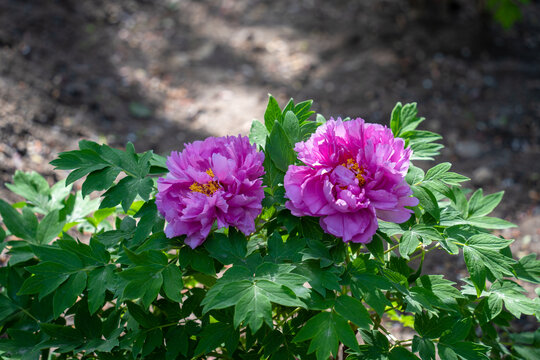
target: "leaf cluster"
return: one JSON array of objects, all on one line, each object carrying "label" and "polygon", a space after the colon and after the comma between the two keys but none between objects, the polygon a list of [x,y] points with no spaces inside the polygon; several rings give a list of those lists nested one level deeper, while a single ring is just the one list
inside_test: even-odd
[{"label": "leaf cluster", "polygon": [[[59,169],[72,170],[67,179],[51,187],[39,174],[17,172],[8,188],[25,199],[13,205],[0,199],[0,213],[4,226],[0,228],[0,243],[9,260],[0,270],[0,357],[13,359],[66,358],[97,359],[190,359],[210,357],[228,359],[429,359],[470,360],[496,358],[537,359],[540,333],[512,333],[511,320],[525,316],[539,316],[539,299],[528,297],[521,283],[540,284],[540,262],[534,253],[515,260],[509,247],[513,240],[491,234],[490,230],[515,226],[507,221],[489,216],[502,199],[502,192],[486,195],[479,189],[470,196],[459,185],[469,179],[452,171],[449,163],[438,164],[425,171],[412,164],[406,178],[420,202],[409,220],[402,224],[382,222],[370,244],[346,244],[323,231],[316,218],[294,216],[285,207],[283,177],[289,165],[298,163],[293,144],[309,137],[324,120],[322,116],[310,121],[312,101],[288,102],[282,110],[272,96],[262,122],[253,122],[250,138],[265,154],[265,197],[255,232],[247,237],[232,227],[212,232],[201,247],[192,250],[181,237],[168,239],[154,201],[156,175],[166,172],[165,159],[151,152],[137,153],[129,143],[125,151],[86,141],[79,143],[80,149],[63,153],[52,163]],[[439,153],[439,135],[416,129],[423,119],[417,116],[416,104],[398,104],[391,115],[390,129],[411,147],[414,159],[429,159]],[[423,262],[431,251],[463,259],[469,273],[458,284],[438,274],[424,274]],[[411,328],[414,333],[409,339],[397,339],[392,332],[395,324]],[[71,183],[84,177],[81,191],[73,192]]]}]

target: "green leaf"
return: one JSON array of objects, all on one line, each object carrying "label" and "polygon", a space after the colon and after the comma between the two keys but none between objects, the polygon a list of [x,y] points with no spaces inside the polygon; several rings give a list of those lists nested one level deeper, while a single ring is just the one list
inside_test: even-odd
[{"label": "green leaf", "polygon": [[176,326],[168,331],[166,337],[166,350],[167,348],[166,360],[173,360],[177,359],[178,355],[181,354],[184,356],[187,356],[189,343],[188,342],[189,337],[185,326]]},{"label": "green leaf", "polygon": [[136,320],[138,324],[147,329],[152,328],[158,325],[158,319],[151,314],[144,310],[144,308],[139,305],[129,301],[126,302],[128,309],[130,315]]},{"label": "green leaf", "polygon": [[437,346],[438,354],[441,360],[459,360],[456,353],[450,348],[447,346],[441,343],[440,342]]},{"label": "green leaf", "polygon": [[[214,276],[216,273],[213,259],[205,252],[198,250],[194,250],[196,251],[192,251],[193,255],[191,262],[191,267],[195,270],[207,275]],[[183,247],[181,252],[185,252],[187,247]]]},{"label": "green leaf", "polygon": [[86,288],[87,276],[85,272],[78,272],[78,273],[71,275],[67,281],[59,287],[57,291],[54,293],[53,302],[53,315],[55,319],[62,314],[64,310],[72,306],[76,301],[78,297],[82,292]]},{"label": "green leaf", "polygon": [[438,298],[445,303],[455,303],[456,299],[463,298],[463,296],[459,290],[453,286],[455,283],[449,280],[443,278],[443,275],[423,275],[417,281],[418,285],[429,290]]},{"label": "green leaf", "polygon": [[54,210],[45,216],[38,225],[36,233],[36,239],[39,244],[48,244],[54,239],[61,233],[65,223],[65,221],[60,221],[59,216],[59,210]]},{"label": "green leaf", "polygon": [[39,174],[33,171],[31,172],[25,172],[17,170],[13,178],[13,184],[5,184],[8,189],[26,199],[28,203],[34,206],[34,211],[42,214],[46,214],[53,210],[62,208],[62,200],[69,195],[72,186],[66,186],[64,180],[60,181],[50,188],[46,180]]},{"label": "green leaf", "polygon": [[[305,282],[305,278],[295,274],[286,273],[295,267],[287,266],[282,269],[276,264],[269,263],[260,266],[257,270],[259,274],[256,278],[251,278],[251,273],[247,268],[236,266],[232,268],[209,290],[201,304],[204,306],[204,313],[214,309],[223,309],[236,304],[235,317],[235,325],[247,318],[249,323],[256,327],[261,325],[262,320],[267,320],[268,301],[285,306],[298,307],[305,307],[304,303],[297,297],[296,293],[302,296],[307,294],[306,288],[300,291],[299,287]],[[248,306],[255,306],[264,312],[249,311]],[[254,296],[258,297],[253,303],[248,300]],[[237,268],[245,271],[233,271]],[[237,274],[237,276],[231,274],[231,272]],[[267,266],[276,268],[271,269]],[[240,304],[241,308],[237,309]]]},{"label": "green leaf", "polygon": [[265,201],[269,198],[269,204],[263,205],[266,207],[271,207],[275,204],[274,200],[278,187],[278,185],[283,183],[284,177],[284,173],[279,170],[274,164],[274,163],[269,156],[266,156],[263,165],[266,171],[266,172],[263,178],[264,180],[264,184],[268,186],[267,190],[265,192],[267,193]]},{"label": "green leaf", "polygon": [[163,333],[161,329],[153,329],[149,331],[148,332],[146,338],[144,341],[143,349],[141,354],[142,358],[144,358],[151,353],[156,348],[158,348],[162,346],[163,342]]},{"label": "green leaf", "polygon": [[87,149],[88,150],[78,150],[60,153],[58,159],[51,161],[51,165],[55,166],[55,169],[68,170],[76,169],[67,176],[66,185],[70,184],[90,173],[94,171],[103,169],[111,165],[101,158],[95,151]]},{"label": "green leaf", "polygon": [[39,293],[39,300],[43,299],[47,295],[56,290],[70,275],[60,270],[64,269],[61,265],[55,264],[59,271],[51,271],[47,273],[44,273],[29,277],[25,280],[17,294],[20,295]]},{"label": "green leaf", "polygon": [[430,314],[436,314],[436,310],[432,307],[440,304],[436,296],[431,292],[427,289],[422,287],[414,287],[409,290],[402,291],[405,293],[405,300],[407,303],[407,310],[412,312],[416,314],[422,313],[424,310]]},{"label": "green leaf", "polygon": [[339,278],[340,271],[334,266],[322,269],[317,262],[311,261],[304,261],[304,264],[298,266],[297,271],[303,275],[306,276],[311,287],[316,291],[323,296],[326,296],[326,289],[336,291],[340,291],[340,276]]},{"label": "green leaf", "polygon": [[314,111],[310,111],[311,105],[312,107],[313,100],[306,100],[295,105],[293,111],[296,116],[300,122],[302,122],[308,119],[311,115],[315,113]]},{"label": "green leaf", "polygon": [[443,343],[450,344],[465,340],[471,330],[472,326],[472,319],[469,317],[458,320],[453,326],[452,329],[444,334],[439,340]]},{"label": "green leaf", "polygon": [[304,303],[302,302],[290,288],[280,283],[264,279],[260,279],[252,286],[256,286],[260,288],[272,302],[285,306],[296,307],[305,307]]},{"label": "green leaf", "polygon": [[413,338],[412,347],[412,352],[419,352],[420,358],[423,360],[435,360],[435,346],[432,340],[424,338],[419,337],[415,335]]},{"label": "green leaf", "polygon": [[[69,251],[60,248],[55,246],[50,246],[30,245],[33,251],[37,257],[46,262],[52,262],[63,265],[67,271],[77,271],[83,268],[83,263],[79,257],[75,254]],[[42,262],[40,264],[27,268],[31,271],[37,271],[41,265],[46,264]]]},{"label": "green leaf", "polygon": [[480,344],[471,342],[459,342],[449,345],[448,345],[456,354],[463,358],[467,360],[485,360],[489,359],[487,353],[491,347]]},{"label": "green leaf", "polygon": [[21,214],[5,201],[0,199],[0,214],[4,223],[9,230],[13,235],[22,239],[27,240],[31,242],[36,242],[35,238],[36,236],[32,229],[27,226],[27,223]]},{"label": "green leaf", "polygon": [[426,119],[417,117],[417,103],[411,103],[403,105],[398,102],[394,108],[391,116],[390,127],[395,137],[401,137],[402,135],[415,130],[418,125]]},{"label": "green leaf", "polygon": [[90,314],[94,314],[97,310],[103,306],[105,299],[105,294],[106,290],[109,286],[114,281],[113,272],[114,266],[108,265],[109,266],[99,267],[91,271],[88,275],[88,305]]},{"label": "green leaf", "polygon": [[468,247],[464,247],[464,257],[466,265],[472,281],[477,291],[478,297],[485,287],[486,272],[486,268],[482,258],[477,250]]},{"label": "green leaf", "polygon": [[346,346],[351,349],[355,351],[359,351],[358,341],[348,322],[345,318],[334,312],[333,311],[332,316],[333,324],[337,335],[340,341]]},{"label": "green leaf", "polygon": [[229,236],[219,233],[215,233],[206,240],[204,244],[210,255],[225,265],[232,264],[246,264],[245,258],[247,253],[247,248],[246,246],[247,242],[246,238],[243,234],[231,227],[229,230]]},{"label": "green leaf", "polygon": [[372,241],[366,244],[365,244],[368,249],[375,258],[382,262],[384,262],[384,248],[383,243],[380,236],[375,235],[372,240]]},{"label": "green leaf", "polygon": [[[320,125],[326,122],[325,120],[321,121],[317,120],[319,121],[307,121],[302,123],[300,127],[300,136],[301,140],[305,141],[306,140],[313,134]],[[322,118],[322,115],[318,114],[317,118]]]},{"label": "green leaf", "polygon": [[424,172],[422,169],[411,164],[409,167],[409,169],[405,179],[409,185],[416,185],[418,184],[424,180]]},{"label": "green leaf", "polygon": [[230,324],[222,322],[214,323],[206,325],[198,336],[200,339],[194,352],[194,357],[198,357],[200,355],[205,354],[215,349],[224,344],[227,349],[230,353],[233,353],[238,343],[239,335],[237,330]]},{"label": "green leaf", "polygon": [[519,259],[518,263],[514,264],[514,270],[516,274],[517,278],[528,281],[533,283],[540,284],[540,260],[536,260],[536,255],[535,253],[524,256],[523,258]]},{"label": "green leaf", "polygon": [[266,262],[257,267],[255,273],[255,280],[259,280],[264,279],[272,281],[289,289],[299,298],[304,298],[309,296],[309,290],[302,285],[309,279],[303,274],[293,273],[293,268],[296,272],[298,269],[291,265],[287,264],[277,264]]},{"label": "green leaf", "polygon": [[155,204],[155,200],[151,200],[144,203],[142,206],[134,216],[136,218],[140,218],[133,239],[133,244],[138,244],[145,240],[151,233],[152,229],[156,222],[159,218],[157,210],[157,206]]},{"label": "green leaf", "polygon": [[438,164],[432,168],[427,171],[424,180],[426,181],[433,180],[437,180],[441,178],[451,167],[451,164],[447,162],[443,162],[443,163]]},{"label": "green leaf", "polygon": [[430,131],[420,130],[413,130],[411,131],[403,132],[400,137],[408,140],[409,144],[422,143],[428,143],[436,141],[442,139],[441,135],[434,133]]},{"label": "green leaf", "polygon": [[223,309],[235,305],[245,292],[249,292],[253,285],[252,281],[246,280],[241,280],[237,281],[225,282],[224,281],[216,283],[207,293],[205,297],[201,303],[204,307],[203,311],[207,312],[213,309]]},{"label": "green leaf", "polygon": [[282,112],[276,100],[273,96],[269,95],[269,99],[267,107],[264,116],[264,120],[265,126],[268,130],[269,133],[273,131],[274,124],[276,121],[281,122],[282,120]]},{"label": "green leaf", "polygon": [[[470,246],[466,246],[464,249],[464,254],[468,253],[468,256],[480,259],[480,262],[484,264],[489,272],[498,279],[501,279],[505,276],[513,276],[512,269],[513,264],[517,261],[500,253],[496,251],[483,248],[479,248]],[[466,263],[468,267],[468,265],[466,258]]]},{"label": "green leaf", "polygon": [[[328,250],[328,248],[321,240],[315,240],[320,236],[313,237],[308,234],[308,228],[307,224],[303,224],[303,233],[306,238],[306,240],[308,247],[301,251],[302,255],[302,260],[308,260],[312,259],[316,260],[320,260],[320,267],[324,268],[330,265],[334,262]],[[319,235],[319,233],[316,234]]]},{"label": "green leaf", "polygon": [[138,179],[128,176],[119,181],[116,185],[112,187],[103,194],[104,198],[100,206],[100,209],[114,207],[121,203],[124,212],[128,211],[136,196],[140,195],[143,200],[147,201],[153,188],[153,182],[151,178],[146,178]]},{"label": "green leaf", "polygon": [[379,315],[383,314],[386,306],[393,306],[380,289],[387,290],[392,289],[392,284],[384,277],[380,275],[362,273],[360,274],[354,274],[351,280],[351,289],[356,298],[363,297],[367,304],[369,304]]},{"label": "green leaf", "polygon": [[440,337],[444,331],[448,331],[452,326],[452,319],[448,317],[443,315],[437,316],[432,316],[427,313],[424,312],[415,314],[414,328],[422,338],[435,339]]},{"label": "green leaf", "polygon": [[412,188],[414,197],[416,197],[419,201],[419,205],[437,221],[440,219],[440,210],[436,199],[432,192],[426,188],[422,186],[413,186]]},{"label": "green leaf", "polygon": [[285,106],[282,111],[282,119],[288,111],[292,111],[294,108],[294,103],[293,98],[290,98],[288,102]]},{"label": "green leaf", "polygon": [[301,140],[300,135],[300,130],[299,121],[295,114],[291,111],[287,111],[284,118],[283,124],[283,128],[289,139],[291,144],[292,145]]},{"label": "green leaf", "polygon": [[410,160],[412,161],[417,160],[434,160],[434,158],[440,154],[440,150],[445,146],[435,143],[414,143],[410,145],[412,153]]},{"label": "green leaf", "polygon": [[468,217],[479,217],[487,215],[492,212],[502,199],[504,191],[488,195],[484,197],[482,189],[478,189],[471,197],[469,201],[469,210]]},{"label": "green leaf", "polygon": [[276,121],[271,132],[266,144],[266,152],[267,154],[278,169],[283,172],[287,172],[289,164],[293,164],[296,159],[296,154],[293,149],[290,141],[286,133],[281,124]]},{"label": "green leaf", "polygon": [[539,306],[534,303],[533,300],[524,295],[525,290],[515,283],[511,281],[505,281],[501,282],[497,282],[491,287],[490,291],[491,293],[488,299],[488,304],[491,297],[494,297],[493,301],[502,300],[507,310],[517,318],[520,318],[522,314],[532,315],[539,311]]},{"label": "green leaf", "polygon": [[15,312],[20,310],[20,308],[7,297],[1,294],[0,295],[0,323],[3,323],[9,316]]},{"label": "green leaf", "polygon": [[80,331],[87,339],[100,339],[102,335],[103,326],[100,318],[96,315],[91,315],[88,310],[88,307],[84,299],[78,303],[74,321],[76,329]]},{"label": "green leaf", "polygon": [[[129,299],[133,300],[137,299],[141,299],[142,305],[147,307],[156,299],[163,284],[163,276],[161,272],[156,272],[154,267],[149,267],[147,271],[145,267],[141,266],[139,272],[131,272],[130,275],[133,276],[124,289],[122,296],[122,299]],[[119,274],[127,278],[126,269]]]},{"label": "green leaf", "polygon": [[304,248],[306,244],[305,239],[298,237],[290,237],[284,242],[282,237],[276,230],[268,239],[268,254],[276,263],[281,262],[284,260],[289,260],[295,262],[300,262],[302,257],[300,251]]},{"label": "green leaf", "polygon": [[59,239],[54,243],[60,246],[60,248],[73,254],[74,254],[82,260],[85,265],[102,265],[109,262],[110,258],[110,254],[107,252],[102,244],[93,239],[90,240],[90,246],[83,243],[77,242],[66,234],[64,234],[63,239]]},{"label": "green leaf", "polygon": [[402,102],[398,102],[393,109],[391,114],[390,127],[394,136],[398,136],[400,128],[401,116],[401,111],[403,107],[401,103]]},{"label": "green leaf", "polygon": [[336,312],[352,322],[360,328],[366,329],[370,329],[372,322],[370,315],[362,303],[362,302],[352,297],[346,295],[342,295],[336,299],[335,306],[335,310]]},{"label": "green leaf", "polygon": [[121,169],[114,167],[107,167],[102,169],[91,172],[87,177],[82,186],[81,192],[83,197],[85,197],[89,194],[94,191],[99,191],[108,189],[114,182],[119,174]]},{"label": "green leaf", "polygon": [[84,342],[82,334],[76,329],[70,326],[65,326],[54,324],[40,323],[40,327],[43,332],[52,337],[57,339],[61,339],[71,344],[71,342],[80,344]]},{"label": "green leaf", "polygon": [[163,271],[163,289],[167,297],[173,301],[180,302],[182,299],[181,291],[183,288],[182,272],[175,263],[170,263]]},{"label": "green leaf", "polygon": [[255,119],[252,123],[249,136],[250,142],[252,144],[257,144],[259,149],[264,149],[266,144],[266,139],[269,135],[269,133],[266,127],[260,122],[256,120]]},{"label": "green leaf", "polygon": [[262,325],[263,321],[269,326],[273,327],[272,316],[272,310],[271,303],[265,291],[257,286],[254,286],[249,288],[239,300],[235,307],[234,320],[235,329],[243,322],[250,327],[252,332],[254,333],[258,331]]},{"label": "green leaf", "polygon": [[516,225],[512,223],[502,219],[491,217],[483,216],[485,217],[473,217],[469,218],[464,222],[467,224],[478,227],[484,229],[504,229],[514,227],[516,227]]},{"label": "green leaf", "polygon": [[489,250],[500,250],[505,248],[510,245],[514,241],[511,239],[507,239],[490,234],[483,233],[481,234],[474,235],[467,240],[466,245],[474,248],[480,250],[486,249]]},{"label": "green leaf", "polygon": [[[56,169],[73,170],[68,176],[65,183],[68,185],[88,174],[89,176],[83,184],[83,192],[85,195],[94,190],[103,190],[107,188],[111,185],[119,171],[124,171],[128,176],[131,187],[135,187],[141,197],[146,200],[149,197],[145,194],[151,192],[146,187],[151,179],[144,179],[151,167],[150,160],[154,157],[151,151],[141,154],[136,154],[132,143],[128,143],[125,151],[114,149],[106,145],[102,145],[89,141],[83,140],[79,142],[79,150],[60,153],[58,160],[57,158],[50,163],[56,167]],[[129,208],[131,193],[127,193],[123,199],[123,206]],[[125,190],[127,179],[122,184],[121,189]],[[101,206],[104,207],[111,207],[121,202],[119,201],[111,206]],[[137,185],[133,183],[134,180],[141,183]]]},{"label": "green leaf", "polygon": [[374,356],[369,359],[379,359],[387,354],[389,349],[389,342],[386,336],[380,332],[376,330],[361,330],[360,332],[361,336],[365,343],[365,344],[369,346],[368,353],[369,356]]},{"label": "green leaf", "polygon": [[441,178],[440,179],[441,181],[448,185],[459,185],[459,183],[470,180],[470,178],[454,172],[448,172],[444,174],[443,174]]},{"label": "green leaf", "polygon": [[308,350],[308,354],[315,352],[318,360],[327,359],[332,355],[337,358],[337,353],[339,341],[343,342],[347,346],[356,351],[360,350],[353,332],[346,320],[341,316],[334,312],[321,312],[307,321],[292,341],[297,343],[311,339],[310,345]]},{"label": "green leaf", "polygon": [[409,255],[413,253],[416,249],[420,243],[418,235],[412,231],[405,231],[400,240],[399,249],[400,254],[406,259],[409,259]]}]

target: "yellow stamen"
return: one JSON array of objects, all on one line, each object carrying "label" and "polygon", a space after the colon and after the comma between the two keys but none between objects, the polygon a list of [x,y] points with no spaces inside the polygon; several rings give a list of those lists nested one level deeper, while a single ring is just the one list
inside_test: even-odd
[{"label": "yellow stamen", "polygon": [[351,158],[349,158],[346,163],[344,163],[341,165],[352,171],[355,175],[359,182],[359,186],[363,186],[366,182],[363,176],[365,173],[365,169],[362,167],[358,165],[358,163]]},{"label": "yellow stamen", "polygon": [[[207,196],[210,196],[214,194],[217,190],[221,188],[221,186],[218,181],[212,180],[207,183],[203,184],[202,184],[195,182],[191,185],[190,185],[189,189],[193,192],[198,192],[203,194]],[[209,169],[205,171],[210,177],[214,178],[213,170]]]}]

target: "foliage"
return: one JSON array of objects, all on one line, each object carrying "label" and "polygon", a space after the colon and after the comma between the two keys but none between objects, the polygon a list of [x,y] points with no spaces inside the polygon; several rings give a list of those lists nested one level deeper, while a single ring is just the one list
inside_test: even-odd
[{"label": "foliage", "polygon": [[500,24],[503,28],[508,29],[512,27],[516,22],[522,19],[522,8],[523,8],[530,3],[530,0],[488,0],[486,4],[487,9],[492,12],[494,20]]},{"label": "foliage", "polygon": [[[189,359],[207,357],[230,359],[328,359],[343,351],[348,359],[479,359],[497,358],[538,359],[539,332],[512,334],[510,320],[524,316],[539,316],[539,299],[526,296],[521,282],[540,283],[540,262],[533,253],[516,261],[509,248],[512,241],[489,233],[515,225],[489,215],[502,199],[502,193],[484,195],[480,188],[469,197],[459,184],[469,179],[450,170],[450,163],[437,164],[425,172],[412,164],[406,178],[420,202],[410,220],[402,224],[381,222],[375,238],[367,245],[345,243],[323,232],[315,218],[295,218],[284,206],[283,176],[290,164],[297,163],[294,143],[308,138],[325,119],[320,115],[312,122],[311,100],[296,104],[291,100],[282,110],[272,96],[262,122],[253,122],[250,137],[265,154],[265,197],[256,232],[247,237],[233,228],[213,231],[202,247],[191,249],[181,237],[168,239],[163,231],[165,225],[155,206],[156,177],[166,173],[165,159],[149,151],[138,155],[130,143],[124,151],[82,140],[78,150],[62,153],[51,163],[59,169],[72,170],[67,179],[51,186],[37,173],[17,172],[8,188],[26,200],[11,205],[0,199],[0,212],[5,228],[0,228],[1,248],[6,251],[10,261],[0,269],[0,357],[26,360],[42,358],[124,359]],[[416,104],[395,105],[389,127],[413,149],[413,160],[433,159],[442,147],[437,134],[416,129],[424,119],[417,116]],[[429,252],[441,248],[450,256],[463,257],[470,275],[457,284],[438,274],[423,274],[423,261]],[[416,334],[410,339],[395,339],[390,326],[396,322],[413,328]],[[81,190],[72,192],[72,182],[85,177]]]}]

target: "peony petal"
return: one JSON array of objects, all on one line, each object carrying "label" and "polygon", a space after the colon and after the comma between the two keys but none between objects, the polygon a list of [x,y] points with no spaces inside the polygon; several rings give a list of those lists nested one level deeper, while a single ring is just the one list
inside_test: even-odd
[{"label": "peony petal", "polygon": [[240,136],[234,137],[212,137],[185,145],[183,152],[172,152],[167,161],[167,166],[170,171],[166,177],[158,180],[158,192],[155,205],[168,222],[165,232],[168,237],[186,235],[185,243],[194,248],[202,244],[211,230],[216,219],[219,227],[238,225],[241,231],[253,231],[254,223],[262,208],[261,202],[264,197],[262,182],[264,154],[257,151],[255,146],[250,145],[248,138]]}]

